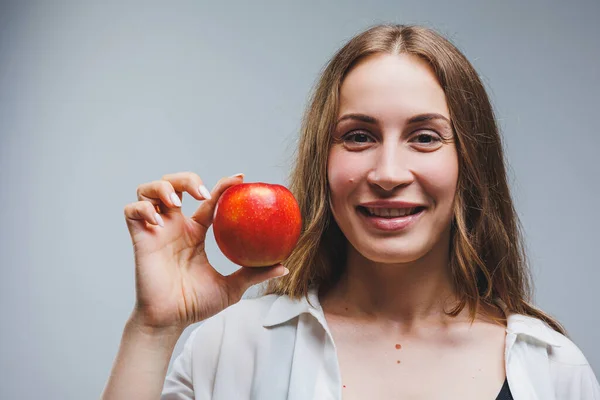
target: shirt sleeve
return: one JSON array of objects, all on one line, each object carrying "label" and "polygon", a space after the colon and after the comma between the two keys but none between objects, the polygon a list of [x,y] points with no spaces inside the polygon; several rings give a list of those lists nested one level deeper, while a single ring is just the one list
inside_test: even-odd
[{"label": "shirt sleeve", "polygon": [[212,396],[217,367],[219,361],[223,336],[224,322],[221,314],[217,314],[202,323],[194,329],[186,341],[183,349],[173,363],[170,373],[166,376],[160,400],[210,400]]}]

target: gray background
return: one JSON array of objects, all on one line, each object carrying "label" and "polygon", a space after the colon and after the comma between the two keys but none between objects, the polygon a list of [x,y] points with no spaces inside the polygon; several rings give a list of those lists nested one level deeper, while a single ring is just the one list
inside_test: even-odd
[{"label": "gray background", "polygon": [[[310,90],[325,62],[349,37],[378,22],[421,23],[435,28],[458,44],[479,71],[487,85],[503,129],[517,209],[525,227],[537,290],[536,304],[562,320],[597,372],[600,368],[600,314],[598,310],[598,212],[600,136],[598,132],[600,2],[586,1],[543,3],[530,1],[360,1],[338,2],[205,3],[197,1],[161,2],[26,1],[0,4],[0,250],[1,284],[0,399],[97,399],[105,383],[118,348],[123,326],[134,303],[133,254],[122,211],[126,204],[136,200],[136,186],[175,171],[191,170],[200,174],[210,189],[220,177],[244,171],[247,180],[284,183],[301,116]],[[219,253],[211,234],[208,249],[212,262],[227,274],[236,268]],[[185,194],[183,211],[190,215],[198,203]],[[178,353],[191,328],[182,337],[173,355]]]}]

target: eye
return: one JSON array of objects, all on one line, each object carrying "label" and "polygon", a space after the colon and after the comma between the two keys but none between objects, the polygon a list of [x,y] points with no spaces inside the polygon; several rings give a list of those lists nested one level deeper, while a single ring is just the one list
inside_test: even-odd
[{"label": "eye", "polygon": [[428,132],[434,132],[432,131],[420,131],[420,133],[419,133],[414,136],[414,140],[417,144],[426,146],[431,147],[432,145],[436,145],[442,141],[441,137],[436,133],[425,133]]},{"label": "eye", "polygon": [[369,133],[365,131],[351,131],[343,136],[341,139],[346,146],[354,148],[360,147],[364,147],[370,143],[374,143],[375,141]]}]

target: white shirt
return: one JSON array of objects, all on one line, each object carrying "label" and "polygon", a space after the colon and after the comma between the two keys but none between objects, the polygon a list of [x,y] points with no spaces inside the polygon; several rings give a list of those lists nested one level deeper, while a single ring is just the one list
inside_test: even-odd
[{"label": "white shirt", "polygon": [[[337,400],[342,398],[342,384],[335,346],[318,299],[317,290],[313,288],[306,299],[293,300],[286,296],[269,295],[254,299],[245,299],[209,319],[193,330],[180,355],[176,358],[164,384],[161,400],[246,400],[301,400],[318,399]],[[518,314],[510,314],[507,319],[505,354],[505,369],[511,392],[515,400],[600,400],[600,385],[584,355],[574,343],[538,319]]]}]

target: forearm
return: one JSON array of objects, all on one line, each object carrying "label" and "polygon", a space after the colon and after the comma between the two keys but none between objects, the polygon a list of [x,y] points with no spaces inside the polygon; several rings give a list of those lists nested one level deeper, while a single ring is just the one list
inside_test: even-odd
[{"label": "forearm", "polygon": [[110,376],[101,397],[102,400],[142,400],[159,399],[167,372],[170,359],[175,346],[183,330],[176,329],[159,332],[141,328],[129,319],[124,329],[118,352],[112,368]]}]

